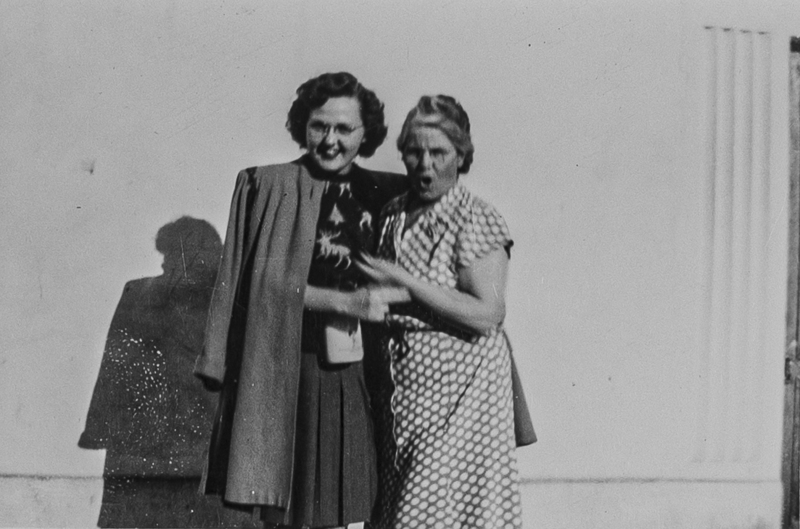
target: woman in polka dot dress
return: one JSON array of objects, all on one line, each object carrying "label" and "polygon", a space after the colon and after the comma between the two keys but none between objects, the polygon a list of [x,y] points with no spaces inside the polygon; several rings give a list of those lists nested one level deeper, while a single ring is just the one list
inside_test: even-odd
[{"label": "woman in polka dot dress", "polygon": [[363,256],[359,266],[375,283],[406,288],[409,302],[394,306],[387,320],[389,330],[385,346],[387,382],[374,398],[378,416],[379,471],[379,502],[376,508],[376,528],[520,528],[520,502],[516,467],[510,350],[502,325],[505,313],[505,291],[509,252],[512,243],[504,220],[493,207],[473,195],[459,183],[459,175],[467,173],[473,156],[468,115],[452,97],[423,97],[407,117],[397,143],[409,176],[412,190],[389,203],[382,212],[380,244],[377,257]]}]

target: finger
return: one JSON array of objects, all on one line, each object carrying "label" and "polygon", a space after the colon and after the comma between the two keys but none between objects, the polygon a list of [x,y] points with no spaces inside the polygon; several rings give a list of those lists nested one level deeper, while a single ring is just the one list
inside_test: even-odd
[{"label": "finger", "polygon": [[356,265],[361,272],[363,274],[369,279],[376,282],[380,282],[382,275],[374,269],[364,264],[356,263]]},{"label": "finger", "polygon": [[370,270],[375,270],[377,261],[376,259],[363,254],[354,259],[354,262],[363,270],[372,269]]},{"label": "finger", "polygon": [[362,263],[369,266],[374,267],[376,262],[378,261],[377,259],[367,254],[362,253],[358,256],[357,260]]},{"label": "finger", "polygon": [[373,268],[366,264],[358,261],[354,261],[355,264],[358,269],[364,274],[371,278],[373,277],[376,272]]}]

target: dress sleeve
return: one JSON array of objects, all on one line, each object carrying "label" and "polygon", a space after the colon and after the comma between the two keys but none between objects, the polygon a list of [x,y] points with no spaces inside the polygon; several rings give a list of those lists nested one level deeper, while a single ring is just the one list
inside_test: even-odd
[{"label": "dress sleeve", "polygon": [[456,243],[456,263],[459,268],[468,268],[474,262],[499,247],[505,248],[508,252],[513,244],[506,222],[500,214],[493,206],[476,199],[470,205],[463,221],[463,226],[459,231]]}]

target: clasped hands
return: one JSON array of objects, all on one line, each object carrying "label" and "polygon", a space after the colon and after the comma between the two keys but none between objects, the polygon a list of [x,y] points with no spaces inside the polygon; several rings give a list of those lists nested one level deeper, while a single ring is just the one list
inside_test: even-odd
[{"label": "clasped hands", "polygon": [[359,319],[376,322],[384,321],[391,304],[411,301],[410,293],[404,285],[410,275],[400,266],[389,261],[362,254],[354,261],[356,265],[373,283],[368,286],[356,290],[352,299],[352,311]]}]

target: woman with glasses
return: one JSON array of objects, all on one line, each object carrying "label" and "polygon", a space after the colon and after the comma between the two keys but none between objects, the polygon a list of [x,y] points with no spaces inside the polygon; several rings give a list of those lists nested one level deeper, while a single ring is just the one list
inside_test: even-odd
[{"label": "woman with glasses", "polygon": [[370,157],[387,136],[382,102],[349,73],[327,73],[301,84],[288,115],[287,130],[306,153],[291,163],[246,169],[238,175],[221,265],[208,322],[204,352],[197,360],[196,372],[208,385],[222,390],[211,443],[203,490],[221,495],[228,506],[255,510],[268,526],[309,527],[339,527],[362,523],[370,517],[377,489],[376,462],[373,433],[362,362],[363,350],[375,342],[367,321],[383,321],[390,303],[406,295],[393,288],[367,288],[367,279],[354,264],[355,255],[373,250],[377,239],[377,222],[382,206],[406,187],[404,177],[365,170],[353,162],[357,156]]},{"label": "woman with glasses", "polygon": [[383,210],[378,258],[363,256],[358,265],[375,283],[401,288],[410,295],[411,302],[393,307],[387,319],[389,338],[384,346],[393,381],[378,397],[381,495],[376,527],[397,529],[413,527],[516,528],[521,526],[516,464],[511,352],[503,329],[506,281],[511,240],[506,224],[495,208],[466,190],[459,178],[468,172],[474,156],[468,115],[452,96],[423,97],[407,116],[397,143],[410,180],[410,191],[391,201]]}]

